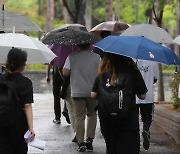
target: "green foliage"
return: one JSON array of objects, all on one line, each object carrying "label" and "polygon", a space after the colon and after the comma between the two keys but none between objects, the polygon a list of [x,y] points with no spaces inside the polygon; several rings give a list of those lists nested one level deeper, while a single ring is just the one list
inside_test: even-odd
[{"label": "green foliage", "polygon": [[105,20],[105,8],[97,8],[93,10],[93,17],[100,22],[106,21]]},{"label": "green foliage", "polygon": [[168,29],[175,29],[176,25],[176,11],[175,7],[172,6],[174,5],[167,5],[164,7],[163,20],[164,26]]},{"label": "green foliage", "polygon": [[42,64],[27,64],[26,67],[27,70],[39,70],[37,71],[41,70],[45,70],[46,69],[46,65]]},{"label": "green foliage", "polygon": [[171,89],[173,104],[173,108],[176,109],[180,108],[180,98],[178,96],[178,90],[180,82],[180,75],[176,74],[175,74],[172,79],[172,80],[169,84],[169,85]]},{"label": "green foliage", "polygon": [[146,1],[142,0],[141,0],[146,7],[147,5],[147,7],[152,9],[153,5],[156,2],[154,1],[158,1],[159,3],[159,8],[160,8],[158,12],[156,12],[157,14],[157,16],[162,9],[163,11],[163,17],[162,19],[163,23],[163,27],[168,30],[172,30],[171,31],[176,29],[176,10],[175,3],[176,5],[176,0],[144,0]]},{"label": "green foliage", "polygon": [[163,64],[162,65],[163,72],[169,72],[174,73],[176,69],[176,66],[174,65],[169,65],[171,66]]},{"label": "green foliage", "polygon": [[[28,17],[43,29],[45,25],[46,21],[46,1],[40,1],[41,3],[41,14],[39,17],[38,12],[38,0],[18,0],[14,1],[10,0],[12,1],[7,1],[6,4],[5,9],[8,11],[18,12]],[[138,23],[146,23],[148,18],[146,17],[145,13],[147,8],[152,8],[152,5],[155,0],[137,0],[139,1],[133,0],[119,0],[120,16],[120,20],[124,22],[126,22],[133,25],[136,24],[136,13],[137,9],[136,5],[138,1]],[[165,6],[164,10],[163,21],[164,24],[167,29],[175,29],[176,17],[176,10],[174,6],[171,4],[175,4],[175,0],[157,0],[160,1],[161,5]],[[92,2],[92,14],[95,19],[99,22],[105,21],[106,7],[106,1],[104,0],[95,0],[93,1]],[[61,7],[60,6],[60,2],[59,0],[55,0],[55,16],[54,27],[58,27],[64,24],[63,16]],[[72,0],[67,0],[68,4],[72,7],[72,11],[74,6],[74,1]],[[113,5],[114,11],[116,6],[115,0],[113,0]],[[165,4],[170,4],[168,5],[163,5]]]},{"label": "green foliage", "polygon": [[105,21],[105,10],[106,12],[105,7],[105,1],[103,0],[95,0],[97,1],[92,1],[92,15],[97,21],[101,22]]}]

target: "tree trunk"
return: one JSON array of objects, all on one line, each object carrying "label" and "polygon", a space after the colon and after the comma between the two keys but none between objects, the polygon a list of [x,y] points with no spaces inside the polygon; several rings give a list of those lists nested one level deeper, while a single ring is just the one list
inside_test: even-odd
[{"label": "tree trunk", "polygon": [[[164,88],[163,75],[162,68],[162,64],[158,64],[159,70],[159,80],[157,84],[158,84],[158,101],[162,101],[166,100],[164,98]],[[157,25],[157,26],[161,27],[162,25],[162,20],[163,10],[161,10],[159,16],[157,13],[159,9],[159,5],[157,1],[156,1],[153,8],[153,18],[155,21]]]},{"label": "tree trunk", "polygon": [[91,17],[92,13],[92,0],[86,0],[86,5],[85,18],[85,25],[88,31],[89,30],[92,28],[92,15]]},{"label": "tree trunk", "polygon": [[73,19],[72,18],[69,14],[66,7],[65,6],[62,0],[60,0],[61,7],[63,11],[63,13],[64,19],[66,23],[73,23]]},{"label": "tree trunk", "polygon": [[119,6],[120,2],[119,0],[116,0],[115,13],[115,21],[119,21],[120,19],[120,10]]},{"label": "tree trunk", "polygon": [[38,15],[40,16],[42,14],[41,5],[41,0],[38,0]]},{"label": "tree trunk", "polygon": [[112,21],[113,17],[113,11],[112,0],[106,0],[106,21]]},{"label": "tree trunk", "polygon": [[45,32],[48,32],[52,30],[53,29],[54,15],[54,0],[46,0],[47,11],[46,24],[45,28]]},{"label": "tree trunk", "polygon": [[75,7],[74,11],[69,8],[72,8],[68,6],[68,4],[67,0],[60,0],[60,4],[61,4],[64,16],[64,17],[68,23],[78,23],[78,19],[81,6],[83,2],[83,0],[74,0],[74,7]]}]

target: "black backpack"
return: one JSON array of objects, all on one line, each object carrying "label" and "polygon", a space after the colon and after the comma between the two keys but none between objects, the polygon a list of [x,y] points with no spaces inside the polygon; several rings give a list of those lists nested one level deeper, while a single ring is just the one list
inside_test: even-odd
[{"label": "black backpack", "polygon": [[17,86],[15,82],[8,80],[6,80],[0,83],[0,128],[4,128],[13,126],[17,121],[20,114],[22,110],[20,103],[20,96],[18,91]]},{"label": "black backpack", "polygon": [[111,86],[109,82],[110,82],[111,75],[106,73],[102,75],[99,80],[98,97],[98,108],[100,116],[109,116],[109,115],[118,117],[119,119],[126,120],[128,119],[131,111],[136,106],[135,103],[135,95],[133,89],[133,81],[131,75],[127,73],[123,73],[119,74],[118,75],[115,86]]}]

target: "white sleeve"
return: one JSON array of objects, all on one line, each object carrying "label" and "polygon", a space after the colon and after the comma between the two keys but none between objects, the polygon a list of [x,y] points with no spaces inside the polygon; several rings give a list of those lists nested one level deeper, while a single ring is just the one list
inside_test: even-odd
[{"label": "white sleeve", "polygon": [[63,68],[69,69],[70,71],[70,62],[69,55],[66,59],[65,63]]}]

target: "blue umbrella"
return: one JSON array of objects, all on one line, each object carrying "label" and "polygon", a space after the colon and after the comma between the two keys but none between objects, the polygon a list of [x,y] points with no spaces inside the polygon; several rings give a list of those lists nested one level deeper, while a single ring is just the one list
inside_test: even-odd
[{"label": "blue umbrella", "polygon": [[126,56],[137,59],[140,59],[153,61],[166,64],[169,65],[174,65],[172,64],[179,65],[180,65],[180,60],[177,56],[174,51],[161,45],[146,38],[141,36],[109,36],[105,38],[94,44],[95,47],[100,48],[103,52],[107,52],[111,53],[118,54]]}]

